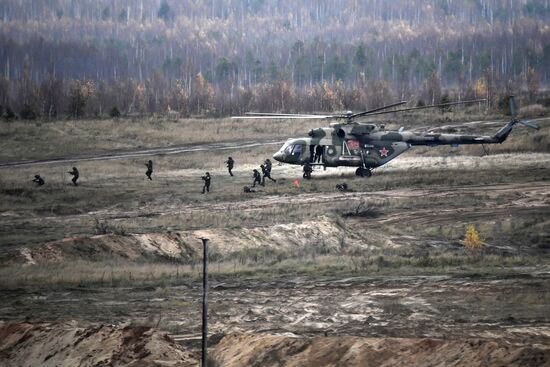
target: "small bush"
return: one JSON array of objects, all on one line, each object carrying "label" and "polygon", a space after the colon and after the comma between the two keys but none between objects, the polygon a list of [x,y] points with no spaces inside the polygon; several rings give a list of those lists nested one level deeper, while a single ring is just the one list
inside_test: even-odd
[{"label": "small bush", "polygon": [[14,112],[10,107],[6,107],[6,111],[4,117],[5,121],[12,121],[16,119],[17,117]]},{"label": "small bush", "polygon": [[99,219],[95,218],[94,221],[94,225],[95,233],[99,235],[109,233],[109,230],[110,228],[106,221],[100,221]]},{"label": "small bush", "polygon": [[37,118],[37,114],[35,110],[32,106],[28,104],[24,104],[22,109],[20,112],[20,117],[25,120],[34,120]]},{"label": "small bush", "polygon": [[470,224],[466,232],[464,241],[464,245],[466,249],[470,254],[475,255],[479,254],[483,246],[483,242],[482,242],[478,233],[473,224]]},{"label": "small bush", "polygon": [[122,115],[121,114],[119,110],[116,106],[115,106],[110,110],[109,115],[112,118],[118,118]]}]

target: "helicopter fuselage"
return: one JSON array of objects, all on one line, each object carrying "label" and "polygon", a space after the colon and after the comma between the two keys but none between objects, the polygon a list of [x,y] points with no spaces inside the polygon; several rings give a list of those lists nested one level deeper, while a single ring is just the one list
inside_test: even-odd
[{"label": "helicopter fuselage", "polygon": [[384,125],[364,124],[360,123],[332,124],[328,127],[314,129],[309,132],[309,137],[290,139],[272,156],[277,161],[290,164],[303,165],[307,163],[322,165],[326,167],[336,167],[340,166],[361,167],[367,170],[382,166],[414,146],[421,145],[428,146],[470,144],[485,144],[502,143],[507,137],[516,121],[511,121],[492,136],[484,136],[449,134],[426,132],[385,130]]}]

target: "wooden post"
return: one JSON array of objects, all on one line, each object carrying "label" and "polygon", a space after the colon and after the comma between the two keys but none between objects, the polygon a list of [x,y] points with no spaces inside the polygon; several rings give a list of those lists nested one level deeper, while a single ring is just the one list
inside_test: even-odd
[{"label": "wooden post", "polygon": [[207,367],[207,324],[208,300],[207,296],[208,290],[208,269],[207,271],[208,263],[208,238],[201,238],[203,245],[203,291],[202,314],[202,354],[201,367]]}]

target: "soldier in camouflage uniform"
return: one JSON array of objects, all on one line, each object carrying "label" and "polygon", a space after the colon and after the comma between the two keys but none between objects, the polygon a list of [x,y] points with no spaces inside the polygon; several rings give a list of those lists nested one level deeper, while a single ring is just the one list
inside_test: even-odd
[{"label": "soldier in camouflage uniform", "polygon": [[211,177],[209,172],[206,172],[205,176],[203,176],[201,177],[204,182],[204,185],[202,190],[202,194],[205,194],[205,192],[209,192],[209,190],[211,182]]},{"label": "soldier in camouflage uniform", "polygon": [[151,175],[153,172],[153,164],[152,160],[150,160],[145,164],[147,167],[146,176],[150,179],[148,180],[152,180]]},{"label": "soldier in camouflage uniform", "polygon": [[306,179],[311,179],[311,174],[313,170],[313,169],[310,163],[308,162],[306,162],[303,167],[303,178]]},{"label": "soldier in camouflage uniform", "polygon": [[77,181],[79,177],[79,172],[77,168],[75,167],[73,167],[72,171],[67,172],[73,176],[72,181],[74,186],[78,186]]},{"label": "soldier in camouflage uniform", "polygon": [[41,186],[45,184],[45,182],[43,178],[42,179],[40,175],[36,175],[33,177],[36,177],[32,180],[35,184],[36,183],[37,186]]},{"label": "soldier in camouflage uniform", "polygon": [[260,167],[262,171],[262,185],[265,185],[265,179],[266,177],[270,179],[271,181],[275,182],[277,181],[270,176],[270,172],[265,165],[260,165]]},{"label": "soldier in camouflage uniform", "polygon": [[261,179],[261,176],[258,170],[256,169],[254,169],[253,172],[253,183],[252,187],[255,187],[256,183],[263,186]]},{"label": "soldier in camouflage uniform", "polygon": [[231,177],[232,175],[233,177],[232,170],[234,166],[234,161],[232,157],[228,157],[228,159],[225,163],[227,164],[228,171]]}]

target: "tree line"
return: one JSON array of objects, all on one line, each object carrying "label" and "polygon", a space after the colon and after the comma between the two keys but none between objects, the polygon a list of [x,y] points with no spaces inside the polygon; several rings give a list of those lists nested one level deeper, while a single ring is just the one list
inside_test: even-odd
[{"label": "tree line", "polygon": [[73,117],[176,112],[185,115],[203,115],[224,116],[249,110],[294,112],[303,111],[364,110],[393,100],[414,99],[427,103],[438,102],[444,96],[459,99],[483,96],[495,104],[499,94],[522,92],[533,101],[538,90],[548,85],[550,62],[550,33],[547,29],[550,12],[548,0],[433,0],[429,1],[335,0],[212,0],[201,2],[189,0],[49,0],[41,2],[0,2],[0,106],[4,115],[26,118],[69,116]]}]

